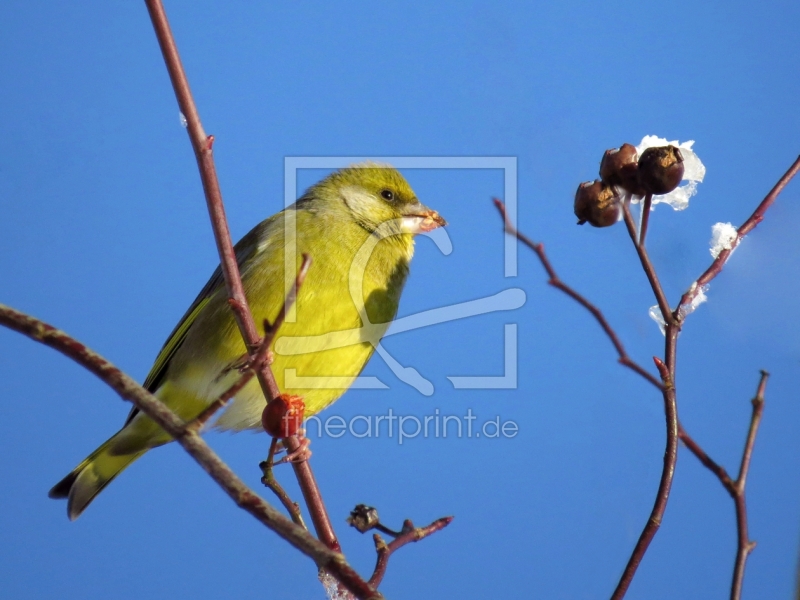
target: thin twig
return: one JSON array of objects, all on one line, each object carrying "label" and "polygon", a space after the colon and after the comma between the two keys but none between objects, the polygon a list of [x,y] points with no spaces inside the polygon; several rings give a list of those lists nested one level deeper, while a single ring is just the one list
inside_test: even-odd
[{"label": "thin twig", "polygon": [[[181,113],[185,119],[187,131],[196,158],[220,260],[221,268],[230,302],[239,328],[249,349],[255,348],[260,338],[248,307],[230,234],[213,158],[213,136],[207,136],[202,125],[165,11],[160,0],[145,0]],[[280,393],[271,371],[264,365],[259,373],[259,378],[268,390],[269,399],[276,397]]]},{"label": "thin twig", "polygon": [[623,346],[599,310],[577,293],[560,283],[544,252],[543,245],[535,243],[514,228],[507,217],[502,203],[495,198],[495,203],[504,218],[506,231],[516,237],[537,254],[550,278],[549,283],[562,290],[592,313],[611,340],[620,357],[619,362],[631,368],[660,389],[664,398],[667,435],[663,469],[653,509],[614,592],[611,600],[623,598],[650,543],[660,527],[668,500],[677,460],[677,442],[679,437],[703,464],[717,476],[736,502],[737,524],[739,539],[731,598],[739,598],[746,560],[755,545],[747,536],[747,518],[743,484],[739,486],[738,481],[745,481],[749,467],[753,444],[763,408],[763,393],[767,374],[763,372],[758,394],[753,401],[753,415],[737,483],[733,482],[723,467],[714,462],[683,429],[678,420],[675,381],[677,350],[677,339],[684,317],[681,307],[689,304],[706,284],[719,274],[732,251],[745,235],[763,219],[765,213],[788,183],[800,170],[800,158],[798,158],[746,221],[738,230],[731,249],[722,251],[712,264],[682,297],[675,311],[671,311],[655,270],[644,247],[644,241],[647,228],[645,214],[650,211],[643,211],[643,231],[638,235],[627,201],[623,205],[624,222],[655,296],[665,324],[665,362],[654,358],[664,385],[656,381],[639,366],[629,364]]},{"label": "thin twig", "polygon": [[666,325],[675,320],[674,319],[665,294],[659,281],[654,267],[644,246],[638,242],[638,237],[635,224],[630,211],[629,202],[623,202],[623,215],[625,224],[640,260],[640,262],[649,282],[656,299]]},{"label": "thin twig", "polygon": [[311,262],[309,254],[303,254],[303,260],[293,285],[287,294],[275,323],[271,324],[266,321],[264,325],[265,333],[253,355],[244,362],[245,371],[241,378],[206,408],[191,422],[187,426],[199,431],[217,411],[223,407],[240,391],[246,386],[269,355],[269,348],[285,318],[286,313],[290,310],[296,301],[298,291],[304,280]]},{"label": "thin twig", "polygon": [[746,561],[756,545],[755,541],[749,540],[748,521],[746,505],[746,483],[752,456],[753,448],[763,412],[766,383],[769,375],[766,371],[761,371],[761,376],[755,396],[752,400],[752,412],[748,431],[736,480],[732,480],[725,469],[712,460],[688,434],[681,426],[679,433],[681,440],[689,449],[719,480],[734,501],[737,526],[737,548],[731,587],[730,600],[740,600],[742,592]]},{"label": "thin twig", "polygon": [[677,459],[677,412],[676,393],[673,383],[675,352],[674,348],[678,333],[674,325],[667,325],[667,362],[654,358],[661,374],[664,385],[663,394],[667,432],[663,466],[653,508],[615,589],[611,596],[612,600],[620,600],[624,597],[637,570],[649,546],[659,529],[667,506]]},{"label": "thin twig", "polygon": [[677,403],[675,381],[677,350],[677,340],[680,329],[678,324],[671,313],[654,267],[643,245],[639,243],[627,201],[623,206],[625,224],[662,313],[665,323],[665,360],[654,358],[663,383],[662,393],[664,404],[666,431],[666,437],[662,471],[657,492],[652,510],[611,598],[615,600],[622,600],[650,544],[660,528],[668,501],[677,461],[678,423]]},{"label": "thin twig", "polygon": [[131,402],[176,440],[230,497],[240,507],[314,561],[319,568],[329,572],[358,598],[376,600],[383,597],[356,573],[341,553],[333,551],[284,516],[244,484],[232,470],[215,454],[199,435],[157,398],[107,360],[67,334],[40,320],[0,304],[0,324],[58,351],[93,373],[124,399]]},{"label": "thin twig", "polygon": [[205,425],[213,416],[218,411],[222,408],[237,394],[248,384],[255,375],[255,370],[249,369],[241,374],[240,378],[229,388],[215,400],[211,403],[196,417],[186,425],[186,428],[199,433]]},{"label": "thin twig", "polygon": [[725,489],[729,494],[734,495],[736,494],[735,484],[725,468],[714,461],[686,431],[683,426],[679,423],[679,437],[681,441],[695,456],[702,464],[718,478]]},{"label": "thin twig", "polygon": [[683,294],[674,314],[676,320],[681,321],[686,317],[680,311],[681,307],[690,305],[692,301],[702,289],[706,285],[720,273],[733,251],[739,244],[744,236],[756,227],[763,219],[766,212],[771,206],[785,187],[800,170],[800,156],[792,165],[762,201],[747,220],[737,229],[737,235],[731,243],[731,248],[722,250],[705,272],[694,282],[688,291]]},{"label": "thin twig", "polygon": [[623,598],[648,547],[658,530],[663,518],[672,484],[677,456],[678,425],[676,396],[673,382],[674,378],[678,329],[673,320],[654,268],[645,250],[637,242],[637,235],[628,207],[624,207],[626,225],[639,254],[640,260],[656,297],[659,301],[666,321],[666,364],[659,359],[655,359],[662,381],[660,382],[629,358],[618,336],[605,319],[600,310],[582,296],[561,282],[545,254],[543,245],[535,243],[515,229],[506,216],[503,203],[495,198],[495,204],[504,219],[506,232],[514,236],[536,253],[549,277],[548,283],[559,289],[584,306],[597,320],[613,344],[619,356],[619,362],[639,374],[661,391],[664,401],[667,432],[664,464],[654,505],[649,518],[640,536],[612,597],[616,600]]},{"label": "thin twig", "polygon": [[376,565],[372,576],[369,581],[370,585],[377,589],[385,574],[389,559],[395,551],[409,543],[419,541],[448,526],[453,520],[452,515],[438,519],[426,527],[415,528],[411,520],[405,520],[401,532],[388,544],[377,534],[372,535],[376,547],[377,555]]},{"label": "thin twig", "polygon": [[493,202],[503,218],[506,233],[515,237],[534,252],[538,257],[548,276],[548,284],[563,292],[589,311],[599,324],[613,345],[619,357],[618,362],[624,366],[629,368],[638,374],[660,390],[664,389],[663,385],[659,380],[630,358],[618,336],[614,330],[609,324],[600,310],[583,296],[559,279],[546,254],[542,243],[536,243],[515,228],[507,216],[504,203],[500,200],[495,198]]},{"label": "thin twig", "polygon": [[295,523],[307,529],[303,519],[299,504],[293,501],[288,494],[275,478],[273,473],[274,457],[278,443],[278,438],[273,438],[269,450],[267,459],[260,464],[262,471],[262,477],[261,482],[275,494],[288,512]]},{"label": "thin twig", "polygon": [[264,328],[265,332],[260,347],[252,356],[252,360],[256,364],[266,359],[268,353],[269,347],[283,324],[287,315],[296,302],[299,291],[304,282],[312,262],[311,256],[306,253],[302,253],[302,261],[294,281],[287,293],[283,304],[274,322],[264,321]]},{"label": "thin twig", "polygon": [[[212,154],[213,136],[207,136],[202,126],[161,0],[145,0],[181,112],[185,117],[190,140],[197,160],[221,265],[232,310],[248,351],[252,353],[259,343],[259,336],[244,291],[233,246],[230,235]],[[335,534],[308,461],[293,464],[295,474],[306,502],[318,536],[330,549],[341,550]],[[280,392],[269,365],[263,361],[257,375],[267,401],[277,398]],[[289,449],[300,444],[295,437],[287,440]]]},{"label": "thin twig", "polygon": [[647,193],[642,202],[642,209],[641,220],[638,243],[644,247],[645,239],[648,227],[650,213],[652,201],[652,193]]}]

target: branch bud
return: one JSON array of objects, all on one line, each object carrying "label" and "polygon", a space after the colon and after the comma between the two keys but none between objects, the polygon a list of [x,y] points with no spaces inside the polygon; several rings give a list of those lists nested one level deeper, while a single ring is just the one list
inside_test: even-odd
[{"label": "branch bud", "polygon": [[358,530],[361,533],[365,533],[379,524],[379,518],[377,509],[363,504],[359,504],[351,511],[350,515],[347,519],[347,523]]}]

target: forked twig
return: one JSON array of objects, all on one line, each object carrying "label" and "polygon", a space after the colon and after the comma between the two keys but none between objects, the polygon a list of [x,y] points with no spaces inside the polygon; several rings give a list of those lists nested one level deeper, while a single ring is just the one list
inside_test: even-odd
[{"label": "forked twig", "polygon": [[516,229],[507,217],[504,203],[495,197],[494,202],[504,221],[505,232],[515,237],[534,252],[539,259],[549,278],[547,283],[566,294],[590,312],[599,324],[613,345],[619,357],[618,362],[624,366],[632,370],[660,390],[663,390],[663,385],[659,380],[630,358],[617,334],[610,325],[601,311],[585,297],[563,282],[558,276],[548,258],[542,243],[537,243]]},{"label": "forked twig", "polygon": [[761,376],[755,396],[752,400],[752,410],[750,422],[737,477],[734,481],[724,468],[709,457],[705,451],[690,437],[682,427],[679,430],[680,439],[702,464],[716,476],[734,501],[737,527],[737,548],[730,595],[731,600],[739,600],[741,597],[746,561],[757,543],[749,539],[748,522],[746,503],[746,483],[757,433],[763,413],[766,384],[769,374],[765,371],[761,371]]},{"label": "forked twig", "polygon": [[361,533],[365,533],[371,530],[377,530],[393,538],[388,544],[376,533],[373,537],[377,554],[376,565],[372,576],[369,581],[376,589],[380,584],[385,574],[389,559],[394,552],[409,543],[419,541],[447,527],[453,520],[452,516],[439,518],[426,527],[416,528],[411,520],[405,519],[401,531],[395,531],[383,525],[380,521],[377,509],[360,503],[351,512],[347,520],[349,524]]},{"label": "forked twig", "polygon": [[453,520],[452,515],[438,519],[426,527],[416,528],[411,520],[405,520],[401,531],[388,545],[377,533],[373,535],[377,556],[376,565],[372,576],[369,581],[370,585],[376,588],[380,585],[385,574],[391,555],[400,548],[411,542],[417,542],[448,526]]},{"label": "forked twig", "polygon": [[749,540],[744,490],[754,443],[763,408],[763,398],[767,375],[763,370],[756,396],[753,400],[753,412],[738,477],[735,481],[687,434],[678,420],[676,394],[674,385],[678,334],[685,318],[682,307],[690,304],[703,287],[721,272],[732,251],[745,235],[763,219],[766,211],[789,182],[800,170],[799,157],[739,229],[730,249],[722,251],[708,268],[682,297],[676,309],[670,309],[654,268],[644,247],[646,220],[643,212],[642,233],[638,235],[627,202],[623,203],[623,215],[625,224],[655,296],[665,324],[665,360],[653,357],[663,383],[659,383],[640,366],[629,359],[617,335],[594,305],[559,280],[546,255],[542,244],[537,244],[516,230],[507,218],[503,203],[496,199],[494,201],[504,220],[506,232],[514,236],[536,253],[550,278],[548,282],[576,300],[595,317],[613,344],[619,356],[619,362],[633,370],[661,390],[664,399],[667,433],[664,465],[653,509],[611,599],[623,598],[648,547],[659,527],[667,504],[677,458],[677,442],[679,438],[705,466],[715,474],[734,500],[736,508],[738,539],[737,552],[730,598],[735,600],[740,597],[746,560],[756,544]]},{"label": "forked twig", "polygon": [[515,228],[508,220],[503,203],[495,198],[495,204],[504,219],[506,232],[514,236],[537,254],[549,277],[548,283],[559,289],[579,303],[593,315],[613,344],[619,356],[619,362],[644,378],[661,391],[664,399],[667,430],[667,440],[663,467],[658,490],[652,511],[611,599],[619,599],[623,597],[649,545],[661,524],[672,484],[677,456],[678,422],[675,390],[673,386],[676,344],[678,331],[674,324],[668,322],[673,320],[666,299],[646,250],[637,243],[637,235],[629,210],[625,207],[626,225],[637,249],[641,262],[657,298],[667,322],[666,364],[658,359],[656,364],[661,375],[661,383],[628,356],[617,334],[608,323],[600,310],[585,298],[560,280],[545,254],[543,245],[535,243]]},{"label": "forked twig", "polygon": [[268,453],[268,458],[259,465],[262,470],[262,477],[261,482],[276,495],[295,523],[306,529],[307,527],[304,522],[299,504],[291,499],[288,494],[274,477],[273,468],[274,464],[273,460],[279,440],[278,438],[273,438]]}]

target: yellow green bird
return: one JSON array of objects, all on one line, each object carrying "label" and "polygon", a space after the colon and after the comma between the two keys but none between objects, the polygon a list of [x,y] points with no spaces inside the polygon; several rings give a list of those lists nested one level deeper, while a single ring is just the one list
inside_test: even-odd
[{"label": "yellow green bird", "polygon": [[[336,171],[307,190],[294,205],[258,224],[234,246],[245,292],[256,323],[273,322],[283,304],[287,287],[294,279],[305,252],[313,261],[296,303],[294,319],[287,319],[280,329],[273,347],[275,357],[272,366],[280,391],[304,397],[307,417],[320,411],[340,397],[361,372],[396,313],[414,249],[413,235],[446,225],[438,213],[421,204],[405,178],[390,166],[367,163]],[[247,352],[230,309],[219,267],[167,339],[143,385],[186,421],[195,417],[239,378],[237,366]],[[67,515],[73,521],[118,474],[148,450],[172,439],[147,416],[133,409],[122,428],[51,489],[50,498],[68,498]],[[261,427],[261,414],[266,401],[255,379],[240,392],[215,424],[221,429],[240,430]]]}]

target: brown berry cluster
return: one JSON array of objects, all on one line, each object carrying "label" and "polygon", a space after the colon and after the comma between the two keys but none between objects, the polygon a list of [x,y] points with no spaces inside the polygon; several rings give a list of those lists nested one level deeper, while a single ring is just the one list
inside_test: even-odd
[{"label": "brown berry cluster", "polygon": [[600,166],[600,179],[580,184],[575,196],[574,211],[579,220],[578,225],[587,222],[596,227],[606,227],[614,224],[619,220],[621,209],[621,201],[620,192],[638,196],[667,194],[677,187],[684,175],[683,157],[679,149],[672,145],[648,148],[639,157],[633,145],[626,143],[619,148],[607,150],[602,158]]}]

